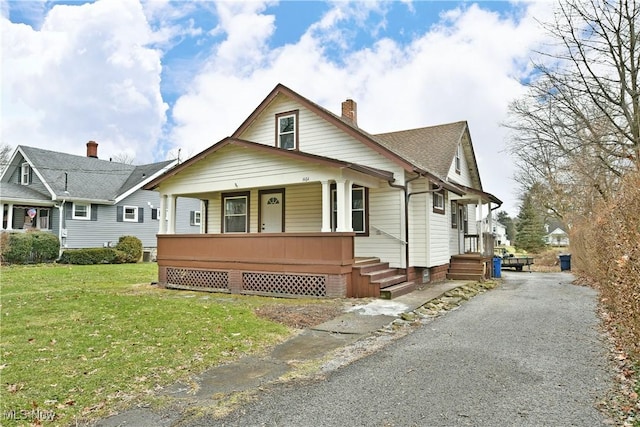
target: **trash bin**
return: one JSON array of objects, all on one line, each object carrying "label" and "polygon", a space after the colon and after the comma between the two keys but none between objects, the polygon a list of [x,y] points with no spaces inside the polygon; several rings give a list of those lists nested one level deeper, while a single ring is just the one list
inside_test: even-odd
[{"label": "trash bin", "polygon": [[496,278],[501,278],[501,258],[497,256],[494,256],[493,261],[493,277]]},{"label": "trash bin", "polygon": [[561,254],[560,256],[559,254],[560,265],[561,271],[570,271],[571,269],[571,255],[569,254]]}]

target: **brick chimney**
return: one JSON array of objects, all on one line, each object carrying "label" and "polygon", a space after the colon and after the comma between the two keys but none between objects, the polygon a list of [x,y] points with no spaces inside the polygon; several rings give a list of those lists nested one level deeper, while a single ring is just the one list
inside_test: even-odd
[{"label": "brick chimney", "polygon": [[97,153],[98,148],[98,144],[94,141],[90,141],[86,143],[87,151],[87,157],[98,158],[98,151]]},{"label": "brick chimney", "polygon": [[356,102],[351,99],[348,99],[342,103],[342,118],[357,127],[357,106]]}]

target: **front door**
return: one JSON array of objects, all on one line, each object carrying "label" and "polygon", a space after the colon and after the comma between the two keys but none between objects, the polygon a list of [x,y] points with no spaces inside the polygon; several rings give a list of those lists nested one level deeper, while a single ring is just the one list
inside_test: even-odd
[{"label": "front door", "polygon": [[284,196],[284,190],[275,190],[273,191],[268,191],[260,192],[260,228],[261,232],[270,233],[275,233],[284,232],[283,222]]}]

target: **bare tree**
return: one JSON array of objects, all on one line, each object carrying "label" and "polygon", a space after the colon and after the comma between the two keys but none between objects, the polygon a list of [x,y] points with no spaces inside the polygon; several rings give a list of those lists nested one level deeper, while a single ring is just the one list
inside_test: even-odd
[{"label": "bare tree", "polygon": [[9,144],[5,143],[0,143],[0,175],[8,165],[13,149]]},{"label": "bare tree", "polygon": [[135,156],[124,152],[116,154],[110,158],[111,161],[119,163],[129,164],[133,164],[135,160]]},{"label": "bare tree", "polygon": [[622,174],[640,167],[640,95],[638,81],[640,69],[640,38],[639,29],[640,7],[635,0],[565,0],[559,2],[552,22],[543,25],[556,43],[543,52],[539,52],[539,59],[535,65],[535,77],[529,85],[528,93],[510,106],[507,127],[511,129],[510,150],[516,157],[519,168],[517,179],[524,189],[532,189],[536,183],[547,195],[545,199],[547,208],[561,218],[568,212],[588,210],[595,198],[607,198],[616,187]]}]

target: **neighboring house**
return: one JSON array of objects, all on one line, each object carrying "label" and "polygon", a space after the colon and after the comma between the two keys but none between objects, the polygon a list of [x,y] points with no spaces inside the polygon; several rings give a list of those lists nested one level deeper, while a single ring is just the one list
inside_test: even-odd
[{"label": "neighboring house", "polygon": [[[478,264],[473,277],[480,278],[489,265],[481,254],[492,255],[491,238],[481,230],[482,205],[502,204],[497,198],[483,191],[467,123],[463,121],[450,124],[376,135],[371,135],[358,127],[356,103],[349,99],[342,104],[342,116],[337,116],[279,83],[230,137],[224,139],[144,186],[161,192],[161,213],[168,212],[169,220],[158,236],[159,283],[170,287],[238,293],[328,296],[393,296],[414,289],[417,283],[456,277],[451,256],[473,252]],[[197,197],[203,201],[202,234],[180,234],[173,222],[176,202],[183,197]]]},{"label": "neighboring house", "polygon": [[553,246],[561,247],[565,247],[569,246],[569,238],[567,232],[558,227],[551,232],[545,235],[544,239],[546,244]]},{"label": "neighboring house", "polygon": [[506,226],[496,220],[493,220],[488,217],[484,217],[483,222],[484,230],[489,231],[494,235],[494,241],[496,246],[510,246],[510,241],[507,239]]},{"label": "neighboring house", "polygon": [[[45,230],[56,234],[60,239],[62,248],[79,248],[102,247],[116,244],[122,235],[132,235],[138,237],[146,248],[156,248],[156,235],[159,229],[159,196],[158,192],[141,189],[144,185],[176,165],[178,161],[169,161],[137,166],[97,159],[98,144],[90,140],[87,144],[87,157],[73,155],[25,146],[18,146],[12,156],[8,166],[0,177],[0,200],[2,216],[2,230]],[[200,229],[199,221],[200,201],[192,199],[184,199],[174,214],[178,217],[176,228],[185,233],[198,233]]]}]

